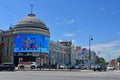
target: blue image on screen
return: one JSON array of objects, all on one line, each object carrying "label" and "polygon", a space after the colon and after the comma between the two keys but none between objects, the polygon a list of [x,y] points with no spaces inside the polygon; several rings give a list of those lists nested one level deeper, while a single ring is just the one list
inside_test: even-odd
[{"label": "blue image on screen", "polygon": [[48,47],[49,43],[49,37],[47,36],[35,34],[17,34],[19,35],[15,35],[14,38],[14,52],[40,52],[40,51],[45,53],[49,53]]}]

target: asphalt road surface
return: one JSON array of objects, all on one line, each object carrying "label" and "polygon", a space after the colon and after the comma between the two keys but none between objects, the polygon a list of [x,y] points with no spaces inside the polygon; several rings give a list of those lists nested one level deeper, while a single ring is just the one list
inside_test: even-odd
[{"label": "asphalt road surface", "polygon": [[85,71],[17,71],[13,72],[1,71],[0,74],[0,80],[120,80],[120,71],[113,71],[101,72]]}]

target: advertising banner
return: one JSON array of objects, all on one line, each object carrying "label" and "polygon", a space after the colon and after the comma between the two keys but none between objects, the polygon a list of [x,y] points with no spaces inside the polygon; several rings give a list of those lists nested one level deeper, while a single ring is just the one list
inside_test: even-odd
[{"label": "advertising banner", "polygon": [[49,53],[48,47],[49,43],[49,37],[47,36],[36,34],[17,34],[19,35],[15,35],[14,38],[14,50],[15,54],[17,52],[40,52]]}]

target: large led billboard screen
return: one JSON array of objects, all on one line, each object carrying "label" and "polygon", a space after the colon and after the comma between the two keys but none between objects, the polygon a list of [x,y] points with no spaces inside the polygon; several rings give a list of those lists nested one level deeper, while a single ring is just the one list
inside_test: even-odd
[{"label": "large led billboard screen", "polygon": [[14,38],[14,51],[15,53],[20,52],[40,52],[49,53],[48,47],[49,43],[49,37],[47,36],[36,34],[17,34],[19,35],[15,35]]}]

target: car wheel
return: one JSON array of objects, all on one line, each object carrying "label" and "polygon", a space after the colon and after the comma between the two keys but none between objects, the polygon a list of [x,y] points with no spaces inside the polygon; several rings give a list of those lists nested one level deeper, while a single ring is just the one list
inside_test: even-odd
[{"label": "car wheel", "polygon": [[35,66],[31,66],[31,69],[35,69]]},{"label": "car wheel", "polygon": [[9,68],[6,70],[11,71],[11,69]]},{"label": "car wheel", "polygon": [[24,69],[24,66],[21,66],[18,68],[23,69]]},{"label": "car wheel", "polygon": [[95,71],[96,71],[96,69],[92,69]]}]

